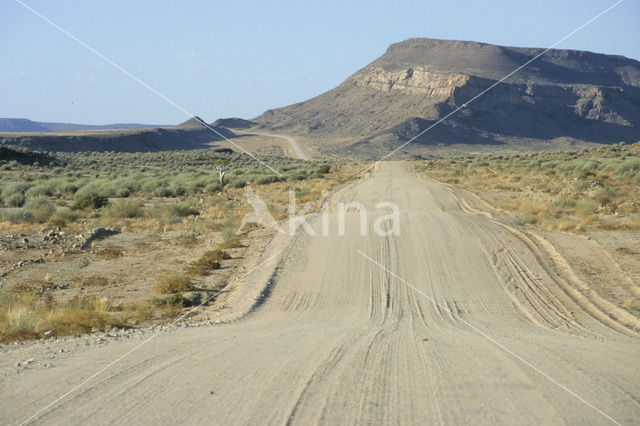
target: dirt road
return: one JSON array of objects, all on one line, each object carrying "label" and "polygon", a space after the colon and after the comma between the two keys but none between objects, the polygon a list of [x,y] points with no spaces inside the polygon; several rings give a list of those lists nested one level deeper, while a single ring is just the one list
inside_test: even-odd
[{"label": "dirt road", "polygon": [[[298,234],[284,252],[261,304],[241,319],[224,325],[170,330],[153,339],[64,398],[36,418],[36,422],[63,424],[176,424],[352,424],[584,424],[637,423],[640,418],[640,338],[569,291],[542,262],[539,253],[522,238],[482,215],[469,212],[470,201],[451,193],[447,187],[413,176],[403,163],[381,163],[371,176],[340,192],[333,201],[360,201],[368,210],[367,236],[360,235],[359,213],[347,213],[345,235],[339,237],[337,215],[329,215],[329,236]],[[98,346],[78,340],[2,350],[0,397],[0,421],[4,424],[19,423],[142,342],[142,338],[111,340]],[[374,218],[390,212],[375,205],[388,200],[400,206],[400,236],[379,236],[372,232]],[[28,356],[34,356],[33,367],[15,372],[14,364]],[[47,357],[34,352],[54,354],[53,368],[40,367]],[[317,216],[309,222],[321,235],[322,218]],[[71,346],[70,352],[58,354],[60,345]]]},{"label": "dirt road", "polygon": [[286,135],[257,132],[252,131],[249,133],[257,135],[277,138],[284,139],[288,142],[296,157],[299,159],[307,161],[308,159],[294,138]]}]

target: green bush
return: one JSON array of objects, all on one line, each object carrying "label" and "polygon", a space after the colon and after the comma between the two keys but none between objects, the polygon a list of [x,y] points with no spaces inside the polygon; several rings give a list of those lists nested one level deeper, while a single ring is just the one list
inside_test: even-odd
[{"label": "green bush", "polygon": [[632,159],[628,159],[623,161],[616,167],[614,171],[617,175],[626,176],[633,176],[636,172],[640,172],[640,158],[634,158]]},{"label": "green bush", "polygon": [[6,198],[5,202],[7,206],[12,207],[22,207],[25,202],[25,198],[24,194],[20,193],[13,193]]},{"label": "green bush", "polygon": [[9,221],[14,223],[33,222],[35,221],[34,215],[29,211],[22,209],[17,210],[13,210],[5,211],[0,212],[0,219],[2,220]]},{"label": "green bush", "polygon": [[24,196],[25,192],[30,188],[30,185],[25,182],[11,182],[6,185],[3,189],[2,193],[4,197],[8,197],[14,194],[20,194]]},{"label": "green bush", "polygon": [[75,209],[90,210],[98,209],[104,207],[109,203],[108,198],[102,195],[95,192],[78,192],[75,197],[75,201],[72,207]]},{"label": "green bush", "polygon": [[189,265],[188,272],[192,274],[197,275],[203,276],[208,275],[211,270],[221,269],[220,261],[232,258],[226,251],[218,249],[215,250],[211,250],[204,253],[201,258],[194,262]]},{"label": "green bush", "polygon": [[576,201],[574,200],[563,197],[558,197],[553,201],[553,205],[557,208],[568,208],[573,207],[576,205]]},{"label": "green bush", "polygon": [[325,174],[329,173],[331,169],[330,165],[326,164],[321,166],[317,169],[317,173],[324,175]]},{"label": "green bush", "polygon": [[208,192],[220,192],[222,189],[222,185],[221,185],[217,182],[213,182],[215,183],[211,183],[206,186],[205,189]]},{"label": "green bush", "polygon": [[255,183],[260,185],[274,183],[274,182],[278,182],[282,180],[282,178],[274,174],[272,175],[263,176],[257,177],[254,181]]},{"label": "green bush", "polygon": [[191,290],[192,286],[190,277],[174,272],[169,272],[159,277],[154,286],[155,291],[160,294],[173,294],[180,293]]},{"label": "green bush", "polygon": [[152,303],[158,306],[165,306],[167,305],[179,307],[187,307],[192,303],[181,294],[179,293],[175,293],[170,295],[163,298],[153,298]]},{"label": "green bush", "polygon": [[131,200],[120,200],[109,204],[108,206],[104,208],[104,212],[108,215],[115,217],[122,218],[134,218],[143,216],[144,212],[141,203],[137,201]]},{"label": "green bush", "polygon": [[242,188],[246,186],[246,180],[241,178],[236,178],[230,182],[230,186],[234,188]]},{"label": "green bush", "polygon": [[53,189],[51,185],[47,184],[39,184],[29,188],[26,193],[27,197],[45,196],[49,196],[53,195]]},{"label": "green bush", "polygon": [[47,221],[56,210],[54,206],[44,198],[37,197],[29,200],[25,204],[25,209],[29,211],[33,215],[35,222],[43,223]]},{"label": "green bush", "polygon": [[149,215],[159,220],[172,221],[172,222],[179,218],[194,215],[198,215],[199,213],[198,209],[191,203],[177,203],[173,204],[164,204],[154,207],[148,211]]},{"label": "green bush", "polygon": [[64,208],[65,209],[59,209],[48,219],[51,223],[57,226],[62,226],[68,223],[74,222],[79,218],[75,213],[68,209]]}]

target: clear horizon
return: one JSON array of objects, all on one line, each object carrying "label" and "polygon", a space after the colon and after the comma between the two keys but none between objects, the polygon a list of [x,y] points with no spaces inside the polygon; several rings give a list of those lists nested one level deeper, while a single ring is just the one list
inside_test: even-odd
[{"label": "clear horizon", "polygon": [[[178,5],[171,2],[69,2],[26,1],[29,5],[187,110],[209,122],[222,117],[252,118],[267,110],[306,100],[333,88],[350,75],[383,54],[389,44],[415,37],[462,40],[523,47],[547,47],[613,3],[609,0],[589,0],[571,5],[545,0],[534,4],[518,2],[507,5],[461,1],[454,5],[431,2],[403,1],[390,7],[388,2],[374,1],[361,6],[355,3],[304,4],[245,2],[241,8],[230,4],[212,5],[202,0]],[[0,75],[0,117],[84,124],[136,123],[155,124],[178,124],[189,117],[15,2],[7,0],[1,7],[0,43],[5,59]],[[640,14],[640,4],[626,1],[561,44],[556,48],[583,50],[640,59],[640,29],[635,22]]]}]

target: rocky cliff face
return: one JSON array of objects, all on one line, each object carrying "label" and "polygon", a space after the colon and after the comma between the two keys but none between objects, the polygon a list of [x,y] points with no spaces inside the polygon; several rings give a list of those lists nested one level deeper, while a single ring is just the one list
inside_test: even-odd
[{"label": "rocky cliff face", "polygon": [[504,47],[480,43],[424,39],[412,39],[390,46],[384,55],[351,76],[336,88],[310,100],[284,108],[267,111],[255,120],[263,127],[313,136],[353,138],[359,148],[382,141],[389,146],[408,140],[456,108],[469,103],[465,108],[416,140],[417,144],[428,145],[456,144],[523,145],[559,138],[600,143],[640,140],[640,62],[623,57],[568,50],[551,50],[471,103],[473,98],[492,86],[506,75],[540,53],[542,49]]}]

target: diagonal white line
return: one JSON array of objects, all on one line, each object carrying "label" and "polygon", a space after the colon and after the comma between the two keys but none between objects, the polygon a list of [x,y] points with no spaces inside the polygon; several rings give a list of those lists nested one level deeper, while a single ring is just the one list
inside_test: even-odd
[{"label": "diagonal white line", "polygon": [[[122,360],[159,335],[161,331],[159,331],[154,334],[137,345],[127,352],[117,358],[98,371],[93,374],[71,389],[63,394],[19,424],[20,426],[25,425],[56,404],[108,369]],[[170,327],[190,314],[218,295],[230,286],[247,276],[270,260],[280,254],[285,249],[281,249],[274,254],[258,264],[244,274],[225,286],[217,292],[208,298],[199,305],[191,309],[168,325]]]},{"label": "diagonal white line", "polygon": [[430,300],[434,304],[462,322],[470,328],[481,335],[500,348],[538,373],[576,398],[602,415],[614,423],[620,425],[620,423],[598,408],[583,398],[578,395],[570,389],[556,380],[504,345],[470,323],[440,303],[432,297],[426,294],[405,280],[394,273],[384,266],[361,251],[357,250],[358,253],[412,289],[416,292]]},{"label": "diagonal white line", "polygon": [[[48,18],[20,0],[14,0],[19,4],[55,28],[93,53],[110,64],[117,69],[138,83],[176,108],[184,113],[191,118],[196,116],[191,113],[131,73],[98,51],[52,21]],[[202,120],[202,124],[210,130],[234,146],[253,158],[261,164],[280,176],[282,176],[282,174],[240,146],[235,143]]]},{"label": "diagonal white line", "polygon": [[400,146],[384,156],[379,160],[375,162],[370,166],[358,173],[359,174],[366,172],[410,143],[433,128],[473,102],[503,82],[507,79],[527,66],[567,39],[575,34],[623,2],[625,0],[618,0],[618,1],[593,17],[589,20],[572,31],[550,46],[529,60],[506,75],[499,80],[452,111],[428,127]]}]

